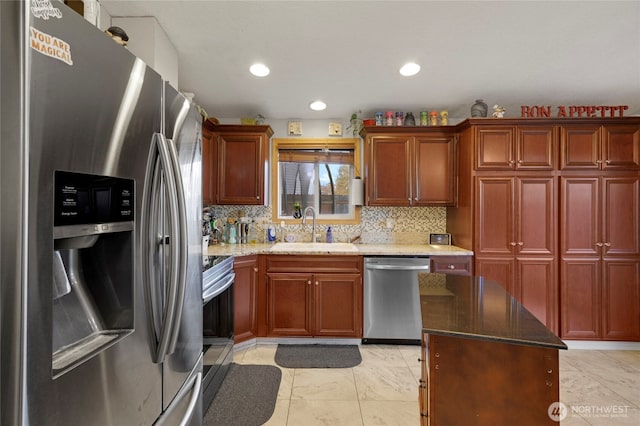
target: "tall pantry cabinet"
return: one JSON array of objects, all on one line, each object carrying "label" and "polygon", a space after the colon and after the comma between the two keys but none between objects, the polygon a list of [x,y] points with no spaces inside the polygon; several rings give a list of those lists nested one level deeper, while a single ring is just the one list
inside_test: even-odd
[{"label": "tall pantry cabinet", "polygon": [[564,339],[639,340],[640,314],[640,221],[639,185],[640,119],[630,118],[611,119],[471,119],[460,124],[458,205],[447,210],[447,227],[456,245],[473,250],[475,255],[475,274],[498,281],[541,321]]},{"label": "tall pantry cabinet", "polygon": [[640,125],[636,122],[628,124],[611,123],[607,121],[603,124],[582,127],[570,126],[562,128],[560,141],[561,233],[561,335],[566,338],[606,340],[640,340]]}]

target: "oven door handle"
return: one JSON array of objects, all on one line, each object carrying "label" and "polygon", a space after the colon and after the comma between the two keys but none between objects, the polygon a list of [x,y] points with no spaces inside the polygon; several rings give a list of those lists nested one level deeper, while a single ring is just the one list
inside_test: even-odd
[{"label": "oven door handle", "polygon": [[419,271],[430,271],[430,265],[403,265],[381,264],[377,264],[375,265],[366,265],[364,269],[388,270],[398,270]]},{"label": "oven door handle", "polygon": [[203,304],[205,304],[225,291],[232,286],[235,278],[235,273],[230,273],[224,280],[223,284],[219,285],[220,286],[215,285],[208,288],[203,294]]}]

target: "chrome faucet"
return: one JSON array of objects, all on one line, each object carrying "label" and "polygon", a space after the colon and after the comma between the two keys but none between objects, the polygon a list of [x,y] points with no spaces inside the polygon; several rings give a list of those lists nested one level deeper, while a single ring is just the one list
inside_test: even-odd
[{"label": "chrome faucet", "polygon": [[312,213],[312,242],[316,244],[316,213],[315,209],[311,206],[309,206],[305,208],[305,209],[302,216],[302,224],[306,224],[306,219],[307,213],[310,209]]}]

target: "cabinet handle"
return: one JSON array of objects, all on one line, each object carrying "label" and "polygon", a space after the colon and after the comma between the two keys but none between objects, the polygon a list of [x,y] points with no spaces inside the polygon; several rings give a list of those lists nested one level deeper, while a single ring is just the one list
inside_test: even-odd
[{"label": "cabinet handle", "polygon": [[604,243],[598,242],[597,241],[596,246],[601,247],[605,244],[602,244]]},{"label": "cabinet handle", "polygon": [[451,270],[455,269],[455,265],[451,264],[450,264],[446,267]]},{"label": "cabinet handle", "polygon": [[260,196],[258,195],[256,195],[256,200],[259,200],[260,198]]},{"label": "cabinet handle", "polygon": [[516,242],[510,242],[511,247],[512,246],[516,246]]},{"label": "cabinet handle", "polygon": [[522,245],[525,243],[521,242],[516,243],[520,246],[524,246]]},{"label": "cabinet handle", "polygon": [[604,243],[604,246],[609,247],[611,246],[611,243],[607,242],[608,243]]},{"label": "cabinet handle", "polygon": [[602,160],[596,160],[597,165],[598,164],[601,164],[602,162]]}]

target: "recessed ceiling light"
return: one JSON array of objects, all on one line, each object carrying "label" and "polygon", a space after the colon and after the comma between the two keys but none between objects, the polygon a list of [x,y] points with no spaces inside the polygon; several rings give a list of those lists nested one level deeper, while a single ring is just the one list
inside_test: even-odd
[{"label": "recessed ceiling light", "polygon": [[268,67],[261,63],[257,63],[252,65],[251,64],[250,70],[251,74],[252,74],[259,77],[263,77],[269,75],[270,71]]},{"label": "recessed ceiling light", "polygon": [[400,72],[401,75],[406,76],[412,76],[417,74],[420,70],[420,65],[416,64],[417,63],[410,62],[401,67]]},{"label": "recessed ceiling light", "polygon": [[309,106],[312,110],[319,111],[326,109],[327,105],[323,102],[318,100],[311,103]]}]

